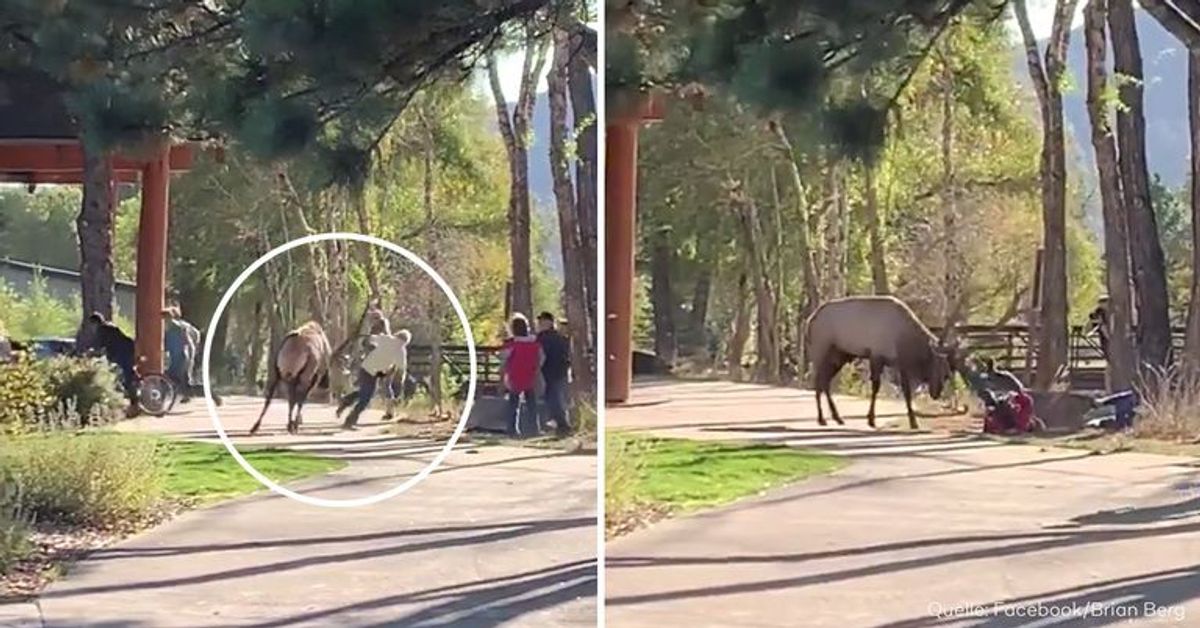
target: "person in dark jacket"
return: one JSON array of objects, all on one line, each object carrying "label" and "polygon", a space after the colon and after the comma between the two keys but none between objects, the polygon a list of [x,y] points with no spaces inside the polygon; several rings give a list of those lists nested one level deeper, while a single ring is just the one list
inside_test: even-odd
[{"label": "person in dark jacket", "polygon": [[136,392],[137,378],[135,370],[136,360],[135,344],[133,339],[127,335],[118,327],[99,313],[93,313],[88,319],[96,328],[96,344],[103,352],[106,359],[118,367],[122,376],[122,384],[131,405],[136,403]]},{"label": "person in dark jacket", "polygon": [[569,436],[573,431],[568,416],[566,398],[569,379],[569,341],[556,329],[556,319],[551,312],[542,312],[537,319],[539,331],[537,337],[544,356],[542,375],[545,383],[544,398],[548,413],[555,422],[557,435],[561,437]]},{"label": "person in dark jacket", "polygon": [[1097,307],[1089,314],[1089,319],[1090,333],[1095,333],[1097,336],[1103,356],[1108,356],[1108,340],[1109,323],[1108,300],[1107,296],[1102,296],[1098,301]]}]

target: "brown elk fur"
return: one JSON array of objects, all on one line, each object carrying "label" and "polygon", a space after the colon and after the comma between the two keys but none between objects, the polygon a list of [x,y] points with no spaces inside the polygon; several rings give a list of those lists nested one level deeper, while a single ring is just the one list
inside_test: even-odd
[{"label": "brown elk fur", "polygon": [[288,404],[287,432],[297,434],[301,423],[301,412],[308,395],[318,384],[323,387],[329,387],[328,373],[333,350],[320,324],[311,320],[291,332],[284,338],[277,351],[273,361],[263,409],[251,430],[250,435],[256,434],[273,397],[277,385],[282,382],[287,386]]},{"label": "brown elk fur", "polygon": [[838,424],[844,424],[831,397],[831,383],[844,365],[856,359],[867,359],[870,367],[871,393],[868,422],[871,427],[875,427],[875,405],[884,366],[890,367],[897,373],[905,400],[911,429],[918,429],[911,402],[912,390],[915,385],[925,384],[933,398],[939,398],[943,387],[951,372],[953,354],[940,348],[937,338],[920,322],[910,308],[898,299],[890,296],[857,296],[828,301],[820,306],[809,318],[806,328],[806,346],[813,368],[819,424],[826,425],[822,410],[821,399],[822,393],[828,402],[832,416]]}]

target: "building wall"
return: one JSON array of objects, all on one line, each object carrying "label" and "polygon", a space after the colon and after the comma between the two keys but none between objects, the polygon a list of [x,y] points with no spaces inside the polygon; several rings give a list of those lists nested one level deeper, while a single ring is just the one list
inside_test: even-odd
[{"label": "building wall", "polygon": [[[0,259],[0,280],[20,295],[27,295],[31,292],[36,276],[40,274],[50,295],[57,299],[79,307],[79,279],[77,273],[56,269],[40,268],[30,265]],[[136,289],[135,285],[127,282],[118,282],[115,288],[117,310],[124,316],[130,319],[134,317]]]}]

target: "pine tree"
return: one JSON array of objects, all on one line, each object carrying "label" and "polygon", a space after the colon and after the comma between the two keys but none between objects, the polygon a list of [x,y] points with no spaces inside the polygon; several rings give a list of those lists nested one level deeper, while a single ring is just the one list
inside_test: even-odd
[{"label": "pine tree", "polygon": [[[824,131],[841,146],[858,152],[882,144],[884,114],[905,82],[953,17],[967,11],[997,11],[994,5],[976,0],[853,0],[842,2],[775,0],[608,0],[608,36],[606,66],[611,110],[618,110],[639,93],[654,88],[673,89],[690,85],[730,92],[740,100],[770,111],[806,112],[818,118]],[[883,68],[896,80],[879,84],[877,93],[858,93],[830,99],[835,76],[868,74]]]}]

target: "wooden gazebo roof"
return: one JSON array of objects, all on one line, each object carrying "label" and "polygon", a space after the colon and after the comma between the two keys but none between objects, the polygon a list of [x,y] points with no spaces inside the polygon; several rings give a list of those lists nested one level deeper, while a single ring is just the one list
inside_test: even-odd
[{"label": "wooden gazebo roof", "polygon": [[[39,183],[82,183],[84,159],[76,121],[70,112],[64,97],[65,89],[49,76],[35,71],[19,69],[0,69],[0,182]],[[116,179],[123,182],[136,182],[146,161],[119,155],[112,158]],[[170,171],[179,172],[191,169],[193,157],[192,145],[187,144],[172,146],[169,157]]]}]

